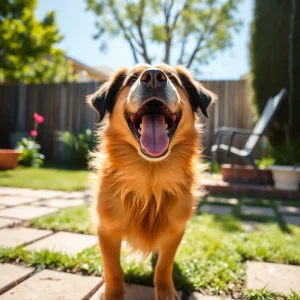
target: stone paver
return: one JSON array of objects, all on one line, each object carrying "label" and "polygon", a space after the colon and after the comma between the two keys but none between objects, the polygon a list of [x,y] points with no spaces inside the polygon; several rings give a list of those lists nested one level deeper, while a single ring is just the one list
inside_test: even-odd
[{"label": "stone paver", "polygon": [[84,276],[53,271],[51,270],[45,270],[31,277],[5,293],[1,296],[1,300],[77,300],[87,299],[103,283],[102,278],[98,277]]},{"label": "stone paver", "polygon": [[34,268],[26,268],[22,266],[18,266],[9,264],[0,264],[0,294],[4,292],[10,288],[17,283],[18,283],[27,278],[30,274],[34,272]]},{"label": "stone paver", "polygon": [[282,216],[285,222],[289,224],[292,224],[300,226],[300,216],[292,216],[284,215]]},{"label": "stone paver", "polygon": [[263,223],[258,222],[245,220],[241,220],[241,224],[244,231],[247,232],[252,232],[256,230],[257,225],[261,225]]},{"label": "stone paver", "polygon": [[[125,284],[125,300],[154,300],[154,288],[152,287],[145,286],[133,284]],[[100,287],[100,289],[89,299],[92,300],[102,300],[104,294],[105,284]],[[181,299],[182,297],[182,292],[178,291],[179,298]]]},{"label": "stone paver", "polygon": [[204,294],[194,292],[194,293],[191,294],[189,298],[189,300],[220,300],[221,298],[216,296],[212,296],[202,295]]},{"label": "stone paver", "polygon": [[296,214],[300,214],[300,207],[288,206],[280,206],[279,208],[278,206],[278,211],[283,214],[285,213]]},{"label": "stone paver", "polygon": [[32,194],[41,199],[45,199],[54,198],[62,197],[67,193],[62,191],[48,190],[44,190],[44,189],[42,190],[34,190],[30,192],[27,193],[29,194],[33,193]]},{"label": "stone paver", "polygon": [[89,195],[88,191],[74,191],[72,192],[68,192],[61,198],[70,199],[81,199],[88,198],[89,196]]},{"label": "stone paver", "polygon": [[52,231],[46,230],[42,230],[30,228],[25,228],[21,227],[19,228],[5,228],[0,230],[0,246],[9,247],[16,247],[21,245],[26,244],[46,236],[52,233]]},{"label": "stone paver", "polygon": [[217,197],[216,197],[211,196],[207,197],[207,202],[212,203],[217,203],[215,202],[222,203],[226,203],[234,205],[238,204],[239,200],[235,198],[231,198]]},{"label": "stone paver", "polygon": [[18,206],[2,210],[0,210],[0,215],[1,217],[14,218],[24,220],[29,220],[34,218],[43,216],[48,214],[53,213],[58,211],[58,209],[50,207],[43,207],[24,205],[20,205],[22,206]]},{"label": "stone paver", "polygon": [[14,225],[21,223],[21,221],[20,220],[12,219],[8,219],[0,217],[0,228],[6,227]]},{"label": "stone paver", "polygon": [[18,195],[16,196],[23,195],[24,197],[24,193],[27,193],[28,191],[32,191],[31,189],[23,188],[4,187],[0,187],[0,195]]},{"label": "stone paver", "polygon": [[20,196],[1,196],[0,201],[0,205],[9,206],[15,206],[27,203],[30,203],[38,200],[40,198],[32,198]]},{"label": "stone paver", "polygon": [[203,212],[210,213],[218,215],[227,215],[231,213],[232,209],[232,207],[230,206],[212,205],[213,204],[205,204],[201,206],[200,210]]},{"label": "stone paver", "polygon": [[241,209],[241,213],[244,215],[251,215],[262,216],[271,217],[275,217],[276,215],[273,209],[273,208],[268,207],[252,206],[242,206]]},{"label": "stone paver", "polygon": [[26,188],[17,188],[5,187],[1,187],[0,190],[0,195],[13,195],[27,197],[31,198],[31,197],[35,198],[44,199],[59,197],[65,196],[66,192],[61,191],[47,190],[41,189],[43,190],[34,190]]},{"label": "stone paver", "polygon": [[50,200],[45,200],[39,201],[34,203],[34,205],[45,206],[59,208],[65,208],[78,206],[82,205],[86,203],[84,200],[76,199],[69,200],[63,199],[48,199]]},{"label": "stone paver", "polygon": [[259,262],[247,262],[246,277],[246,284],[248,289],[260,289],[267,285],[267,286],[271,291],[286,294],[290,293],[291,289],[299,293],[300,291],[300,266],[297,266],[278,264]]},{"label": "stone paver", "polygon": [[72,255],[76,254],[80,252],[84,249],[95,245],[98,241],[96,236],[79,234],[74,233],[62,232],[57,232],[57,233],[29,245],[25,249],[37,251],[44,249],[48,249],[52,251],[57,251],[65,253]]},{"label": "stone paver", "polygon": [[256,202],[259,200],[254,198],[243,197],[242,199],[241,199],[243,203],[251,203]]}]

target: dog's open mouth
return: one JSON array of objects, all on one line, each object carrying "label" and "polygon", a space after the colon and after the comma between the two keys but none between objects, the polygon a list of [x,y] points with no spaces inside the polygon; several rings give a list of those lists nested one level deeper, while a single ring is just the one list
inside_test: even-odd
[{"label": "dog's open mouth", "polygon": [[152,99],[147,101],[136,113],[132,113],[127,116],[127,120],[130,129],[140,143],[141,151],[146,155],[150,157],[157,158],[163,156],[167,153],[170,142],[177,128],[180,118],[180,113],[173,113],[167,105],[161,101],[156,99]]}]

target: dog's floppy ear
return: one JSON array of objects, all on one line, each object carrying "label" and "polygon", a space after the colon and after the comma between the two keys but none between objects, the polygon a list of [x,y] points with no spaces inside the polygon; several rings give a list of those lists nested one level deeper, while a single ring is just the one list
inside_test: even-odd
[{"label": "dog's floppy ear", "polygon": [[106,112],[111,113],[113,109],[118,93],[123,83],[127,73],[127,69],[123,68],[116,73],[114,75],[110,80],[102,84],[98,90],[94,94],[87,96],[87,103],[95,110],[96,110],[99,116],[99,123],[102,121],[106,113]]},{"label": "dog's floppy ear", "polygon": [[200,108],[203,114],[208,118],[207,111],[208,106],[216,100],[216,95],[210,91],[209,91],[203,87],[200,83],[193,79],[193,78],[190,72],[185,68],[181,66],[177,66],[175,69],[179,77],[183,87],[185,88],[189,96],[190,101],[193,111],[195,112]]}]

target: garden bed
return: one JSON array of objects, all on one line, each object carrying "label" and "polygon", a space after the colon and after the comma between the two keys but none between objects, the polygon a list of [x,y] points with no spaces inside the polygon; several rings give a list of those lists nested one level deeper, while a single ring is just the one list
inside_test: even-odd
[{"label": "garden bed", "polygon": [[273,185],[273,181],[272,174],[270,170],[255,170],[254,166],[246,165],[247,166],[241,165],[236,165],[232,166],[231,164],[223,164],[221,167],[221,172],[223,177],[223,181],[231,183],[239,183],[256,184]]}]

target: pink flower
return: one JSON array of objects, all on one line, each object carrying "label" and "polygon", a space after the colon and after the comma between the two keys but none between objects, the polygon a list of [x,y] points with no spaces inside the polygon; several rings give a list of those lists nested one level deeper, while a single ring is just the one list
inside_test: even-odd
[{"label": "pink flower", "polygon": [[35,130],[31,130],[30,133],[30,134],[32,137],[36,137],[38,134],[39,133]]},{"label": "pink flower", "polygon": [[36,113],[34,113],[33,116],[36,122],[36,123],[40,124],[44,122],[44,117]]}]

